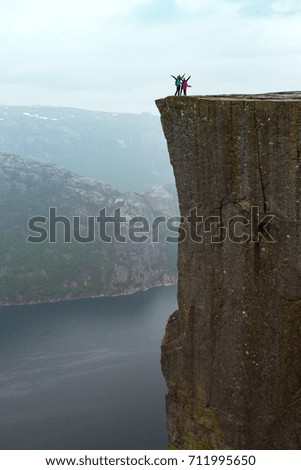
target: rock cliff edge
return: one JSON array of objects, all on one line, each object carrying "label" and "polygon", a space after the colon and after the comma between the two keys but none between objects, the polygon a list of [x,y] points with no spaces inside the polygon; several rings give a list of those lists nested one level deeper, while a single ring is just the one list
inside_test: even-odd
[{"label": "rock cliff edge", "polygon": [[194,97],[168,97],[157,102],[175,176],[182,219],[178,264],[179,271],[178,310],[170,317],[162,347],[162,368],[167,384],[167,419],[170,446],[186,449],[301,449],[301,160],[301,92],[257,95],[233,95]]}]

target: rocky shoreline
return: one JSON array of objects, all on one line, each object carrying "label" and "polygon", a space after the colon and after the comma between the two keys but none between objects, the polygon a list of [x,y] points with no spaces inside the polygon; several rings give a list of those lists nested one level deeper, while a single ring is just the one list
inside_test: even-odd
[{"label": "rocky shoreline", "polygon": [[0,303],[0,308],[5,307],[20,306],[35,305],[50,304],[54,303],[71,301],[82,300],[86,300],[102,298],[109,298],[120,297],[137,294],[138,293],[146,292],[153,289],[164,287],[177,286],[177,280],[175,277],[174,281],[167,282],[162,284],[155,284],[145,288],[141,289],[129,289],[128,291],[117,294],[113,294],[109,295],[103,294],[90,296],[76,297],[70,297],[54,299],[44,299],[40,301],[32,301],[25,303]]}]

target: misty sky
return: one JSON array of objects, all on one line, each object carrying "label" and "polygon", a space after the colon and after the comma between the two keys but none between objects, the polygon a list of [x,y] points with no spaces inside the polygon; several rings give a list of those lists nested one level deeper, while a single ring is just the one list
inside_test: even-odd
[{"label": "misty sky", "polygon": [[301,0],[66,0],[0,0],[0,54],[1,62],[0,85],[0,104],[67,106],[114,112],[157,112],[154,103],[154,99],[174,93],[174,82],[170,74],[191,74],[189,94],[248,93],[271,91],[301,90]]}]

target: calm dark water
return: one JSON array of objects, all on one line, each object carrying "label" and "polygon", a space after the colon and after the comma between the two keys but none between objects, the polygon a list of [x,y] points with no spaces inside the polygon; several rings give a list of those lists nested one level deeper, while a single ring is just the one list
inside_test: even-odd
[{"label": "calm dark water", "polygon": [[164,287],[125,297],[84,300],[38,305],[0,308],[0,449],[164,449],[167,445],[164,403],[165,385],[160,368],[160,344],[169,314],[176,309],[176,287]]}]

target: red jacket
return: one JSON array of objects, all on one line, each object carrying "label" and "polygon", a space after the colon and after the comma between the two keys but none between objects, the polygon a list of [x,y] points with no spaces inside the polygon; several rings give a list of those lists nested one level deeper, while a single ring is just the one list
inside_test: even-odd
[{"label": "red jacket", "polygon": [[182,84],[182,90],[186,90],[188,86],[189,87],[191,86],[189,85],[188,85],[188,81],[190,78],[189,76],[187,79],[183,79]]}]

